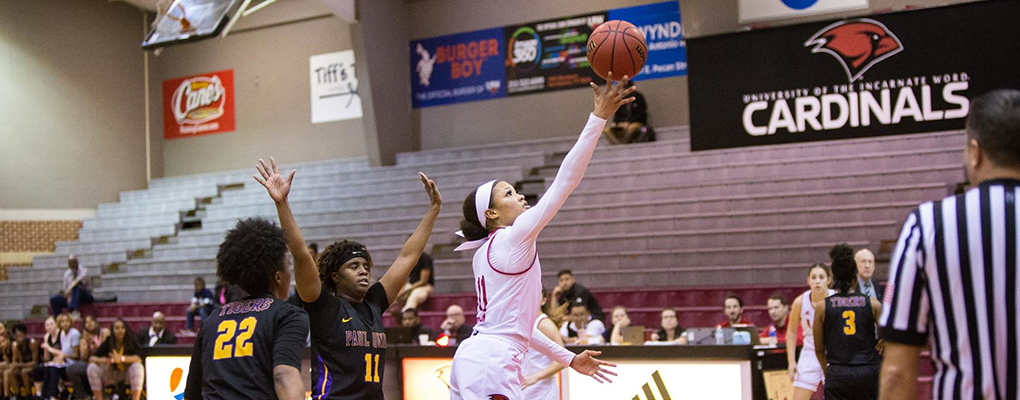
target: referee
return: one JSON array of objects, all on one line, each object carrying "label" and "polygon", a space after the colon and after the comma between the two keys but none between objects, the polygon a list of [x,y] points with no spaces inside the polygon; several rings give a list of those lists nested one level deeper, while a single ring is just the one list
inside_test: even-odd
[{"label": "referee", "polygon": [[919,354],[930,338],[932,357],[936,367],[932,391],[934,399],[1017,399],[1020,376],[1020,319],[1017,314],[1020,307],[1017,264],[1020,235],[1018,220],[1020,189],[1020,90],[996,90],[974,100],[966,124],[965,168],[969,180],[977,186],[960,195],[922,204],[907,217],[891,262],[891,275],[880,321],[886,343],[882,369],[880,399],[916,399]]}]

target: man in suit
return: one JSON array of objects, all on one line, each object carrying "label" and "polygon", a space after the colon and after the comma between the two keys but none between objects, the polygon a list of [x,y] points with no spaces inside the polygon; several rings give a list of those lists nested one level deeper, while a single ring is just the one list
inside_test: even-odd
[{"label": "man in suit", "polygon": [[881,303],[884,292],[884,286],[872,281],[872,278],[875,271],[875,256],[869,249],[862,249],[856,252],[855,256],[858,272],[857,288],[858,292],[866,296],[873,297]]},{"label": "man in suit", "polygon": [[152,321],[150,327],[144,328],[138,332],[138,337],[143,347],[151,347],[159,345],[170,345],[177,344],[177,338],[173,333],[166,329],[165,315],[161,312],[157,311],[153,315]]}]

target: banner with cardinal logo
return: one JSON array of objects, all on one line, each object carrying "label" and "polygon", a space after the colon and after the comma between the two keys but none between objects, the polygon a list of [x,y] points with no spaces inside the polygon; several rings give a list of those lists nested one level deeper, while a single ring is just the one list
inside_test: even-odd
[{"label": "banner with cardinal logo", "polygon": [[164,139],[172,139],[234,131],[235,125],[233,69],[214,72],[163,81],[163,101]]},{"label": "banner with cardinal logo", "polygon": [[689,83],[692,151],[702,150],[963,129],[971,99],[995,88],[1020,88],[1020,45],[1019,2],[1011,0],[993,0],[879,15],[688,39]]}]

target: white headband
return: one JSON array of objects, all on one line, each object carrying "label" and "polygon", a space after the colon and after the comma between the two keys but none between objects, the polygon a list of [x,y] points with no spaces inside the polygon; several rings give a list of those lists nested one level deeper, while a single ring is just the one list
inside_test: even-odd
[{"label": "white headband", "polygon": [[[493,180],[480,185],[475,192],[475,209],[478,220],[482,227],[487,229],[485,212],[489,207],[491,200],[491,192],[497,180]],[[459,251],[474,249],[482,246],[488,237],[476,240],[463,243],[454,250]],[[459,236],[464,237],[462,230],[455,233]]]}]

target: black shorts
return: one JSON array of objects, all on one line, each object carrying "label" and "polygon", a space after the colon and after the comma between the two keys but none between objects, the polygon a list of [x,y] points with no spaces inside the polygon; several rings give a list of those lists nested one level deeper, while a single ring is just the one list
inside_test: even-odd
[{"label": "black shorts", "polygon": [[869,365],[829,365],[826,371],[824,391],[826,400],[872,400],[878,398],[879,377],[880,367],[879,363]]}]

